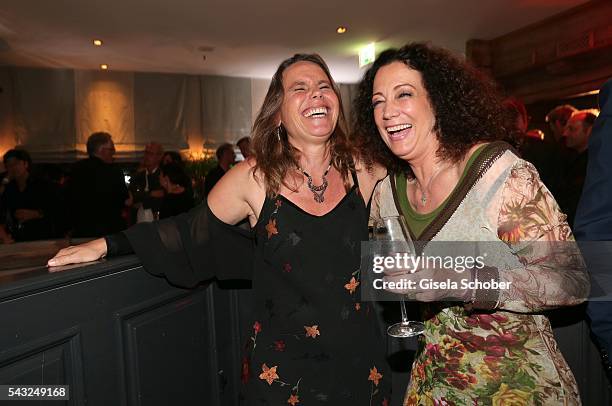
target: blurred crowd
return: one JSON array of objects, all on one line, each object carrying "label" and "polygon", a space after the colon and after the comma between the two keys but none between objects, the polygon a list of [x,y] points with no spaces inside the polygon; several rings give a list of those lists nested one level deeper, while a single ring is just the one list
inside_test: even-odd
[{"label": "blurred crowd", "polygon": [[595,120],[600,112],[596,109],[579,110],[572,106],[567,104],[557,106],[550,111],[545,118],[548,128],[544,129],[529,129],[529,117],[526,107],[520,100],[513,98],[505,99],[505,106],[516,118],[516,125],[523,136],[519,143],[520,153],[524,159],[532,163],[537,169],[543,182],[555,197],[561,209],[568,217],[568,224],[573,224],[576,211],[585,179],[588,157],[588,142]]},{"label": "blurred crowd", "polygon": [[[114,164],[115,147],[110,133],[99,132],[91,135],[87,142],[88,157],[73,164],[71,170],[66,174],[56,167],[49,166],[35,173],[30,155],[25,149],[11,149],[2,156],[6,172],[0,174],[0,243],[69,237],[98,237],[120,231],[137,222],[152,221],[186,212],[194,206],[194,180],[187,173],[180,152],[164,150],[161,144],[152,142],[146,145],[142,160],[127,182],[123,171]],[[584,182],[588,158],[588,141],[598,110],[579,110],[568,104],[555,107],[546,115],[545,122],[549,125],[545,130],[529,129],[529,117],[525,105],[518,99],[510,98],[505,101],[505,106],[516,118],[516,124],[523,136],[520,142],[520,154],[537,168],[544,183],[556,198],[562,210],[568,217],[568,223],[572,224]],[[204,199],[217,182],[236,161],[236,147],[225,142],[216,149],[217,164],[206,176],[202,186]],[[245,160],[250,154],[250,137],[244,137],[235,144]]]},{"label": "blurred crowd", "polygon": [[[198,199],[194,191],[198,185],[188,174],[181,154],[175,151],[165,151],[160,143],[146,144],[142,160],[134,171],[126,177],[123,170],[114,163],[115,147],[111,134],[100,132],[91,135],[87,142],[87,158],[74,163],[66,173],[59,167],[51,165],[35,166],[27,150],[20,148],[11,149],[3,155],[4,172],[0,174],[0,243],[5,243],[69,237],[80,238],[98,237],[118,232],[137,222],[153,221],[176,215],[190,210]],[[233,144],[225,143],[216,150],[217,165],[206,177],[202,186],[205,196],[236,160]],[[239,140],[237,146],[244,158],[248,157],[250,139],[246,137]]]}]

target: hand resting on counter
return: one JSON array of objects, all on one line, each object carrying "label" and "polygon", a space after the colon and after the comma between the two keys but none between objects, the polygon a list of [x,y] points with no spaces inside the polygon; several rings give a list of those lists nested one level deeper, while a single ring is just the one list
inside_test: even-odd
[{"label": "hand resting on counter", "polygon": [[71,264],[95,261],[104,257],[107,252],[107,246],[104,238],[99,238],[89,242],[75,246],[70,246],[59,251],[54,257],[49,260],[47,264],[50,268],[49,271],[54,272],[64,270],[62,269],[54,269],[54,267]]}]

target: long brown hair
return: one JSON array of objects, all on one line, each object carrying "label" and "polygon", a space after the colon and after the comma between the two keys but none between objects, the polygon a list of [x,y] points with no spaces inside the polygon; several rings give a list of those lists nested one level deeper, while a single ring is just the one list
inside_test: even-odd
[{"label": "long brown hair", "polygon": [[300,151],[290,144],[285,128],[277,125],[277,121],[284,97],[284,90],[282,81],[284,71],[293,64],[303,61],[313,63],[320,67],[326,75],[339,101],[339,111],[338,122],[329,140],[331,163],[340,173],[346,186],[348,182],[348,174],[353,168],[352,160],[353,150],[349,142],[346,121],[343,111],[339,88],[334,81],[326,64],[318,54],[295,54],[294,56],[283,61],[279,66],[273,77],[261,108],[253,125],[252,145],[256,163],[254,170],[262,173],[267,196],[274,196],[278,194],[282,185],[292,189],[296,188],[287,184],[287,174],[299,167]]}]

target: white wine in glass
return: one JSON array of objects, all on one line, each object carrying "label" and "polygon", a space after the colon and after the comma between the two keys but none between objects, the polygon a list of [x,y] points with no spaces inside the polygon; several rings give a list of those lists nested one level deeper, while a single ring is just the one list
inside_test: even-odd
[{"label": "white wine in glass", "polygon": [[[414,245],[409,236],[407,225],[403,216],[386,216],[373,223],[373,240],[384,242],[403,242],[406,244],[401,244],[407,251],[407,255],[415,255]],[[403,294],[400,300],[401,318],[401,322],[389,326],[387,330],[388,335],[399,338],[405,338],[415,336],[424,333],[424,324],[419,321],[412,321],[408,320]],[[390,252],[377,252],[377,255],[386,256],[394,256],[398,253],[395,244],[381,244],[382,250]],[[404,252],[399,253],[404,255]]]}]

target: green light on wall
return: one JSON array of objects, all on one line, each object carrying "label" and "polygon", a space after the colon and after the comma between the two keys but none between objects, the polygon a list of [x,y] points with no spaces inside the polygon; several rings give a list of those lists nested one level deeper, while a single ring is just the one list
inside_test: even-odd
[{"label": "green light on wall", "polygon": [[375,58],[375,44],[376,43],[372,42],[363,47],[359,51],[359,67],[361,68],[374,62]]}]

